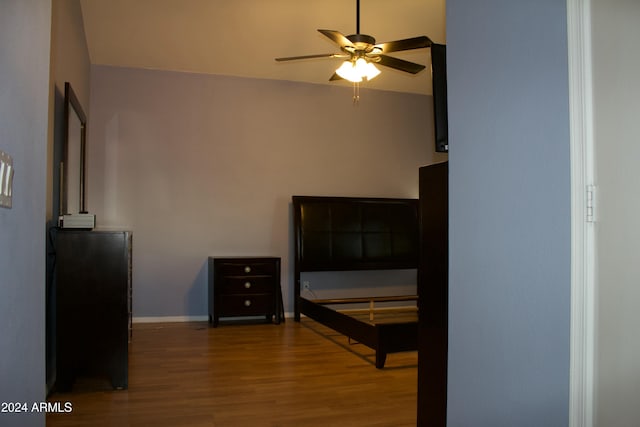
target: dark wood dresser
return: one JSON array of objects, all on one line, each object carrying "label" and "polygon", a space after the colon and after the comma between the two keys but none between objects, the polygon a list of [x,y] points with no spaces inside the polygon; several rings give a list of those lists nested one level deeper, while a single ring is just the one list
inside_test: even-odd
[{"label": "dark wood dresser", "polygon": [[274,322],[278,325],[283,319],[282,297],[280,283],[280,258],[274,257],[208,257],[208,295],[209,321],[214,327],[218,326],[220,318],[233,317],[252,317],[263,316],[267,322]]},{"label": "dark wood dresser", "polygon": [[77,376],[108,376],[114,388],[123,389],[128,388],[128,347],[131,323],[131,233],[127,231],[91,231],[58,229],[55,239],[56,264],[55,269],[56,390],[69,391]]}]

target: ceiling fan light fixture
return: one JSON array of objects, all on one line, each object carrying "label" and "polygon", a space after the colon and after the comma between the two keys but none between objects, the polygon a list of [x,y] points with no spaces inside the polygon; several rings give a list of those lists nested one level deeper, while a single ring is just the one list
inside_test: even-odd
[{"label": "ceiling fan light fixture", "polygon": [[351,82],[357,83],[362,81],[361,75],[356,74],[355,68],[355,64],[351,61],[348,60],[343,62],[341,66],[336,70],[336,74],[342,78]]},{"label": "ceiling fan light fixture", "polygon": [[336,70],[336,74],[344,79],[354,83],[358,83],[364,80],[371,80],[381,73],[374,64],[361,57],[354,61],[350,60],[346,61]]},{"label": "ceiling fan light fixture", "polygon": [[364,67],[364,76],[365,74],[367,80],[371,80],[377,76],[381,73],[379,69],[371,62],[362,60],[365,62]]}]

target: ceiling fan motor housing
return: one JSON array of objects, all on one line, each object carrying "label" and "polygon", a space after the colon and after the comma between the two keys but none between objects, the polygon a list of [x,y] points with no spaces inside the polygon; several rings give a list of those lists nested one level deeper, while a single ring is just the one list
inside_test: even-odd
[{"label": "ceiling fan motor housing", "polygon": [[364,34],[352,34],[345,37],[352,43],[352,46],[342,46],[342,50],[351,54],[352,56],[351,60],[354,61],[358,58],[363,57],[370,59],[378,59],[376,58],[372,58],[367,54],[373,54],[380,53],[375,46],[375,38],[371,36]]},{"label": "ceiling fan motor housing", "polygon": [[352,53],[369,53],[373,51],[375,43],[375,38],[371,36],[363,34],[354,34],[346,37],[354,46],[346,46],[344,49]]},{"label": "ceiling fan motor housing", "polygon": [[348,40],[352,42],[355,46],[359,43],[363,44],[364,45],[374,45],[375,43],[375,38],[371,36],[364,34],[354,34],[346,36]]}]

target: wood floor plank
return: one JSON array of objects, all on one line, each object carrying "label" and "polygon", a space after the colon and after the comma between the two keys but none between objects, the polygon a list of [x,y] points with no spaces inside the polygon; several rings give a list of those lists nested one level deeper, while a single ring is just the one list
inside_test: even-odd
[{"label": "wood floor plank", "polygon": [[288,321],[281,325],[259,324],[222,324],[217,328],[210,328],[204,323],[135,324],[129,355],[129,389],[119,391],[111,390],[105,378],[79,378],[71,393],[53,393],[48,400],[52,402],[72,402],[72,413],[51,413],[47,415],[47,426],[214,426],[218,427],[253,426],[416,426],[417,352],[389,354],[384,370],[375,369],[375,352],[360,344],[350,344],[346,338],[308,319],[299,323]]}]

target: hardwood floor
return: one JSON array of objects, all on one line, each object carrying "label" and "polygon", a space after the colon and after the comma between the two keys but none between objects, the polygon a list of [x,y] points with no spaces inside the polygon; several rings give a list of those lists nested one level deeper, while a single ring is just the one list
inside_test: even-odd
[{"label": "hardwood floor", "polygon": [[51,413],[47,415],[47,426],[243,426],[416,426],[417,352],[389,354],[384,370],[375,369],[375,352],[360,344],[349,344],[346,338],[308,319],[298,323],[289,319],[282,325],[258,324],[222,324],[217,328],[211,328],[205,323],[135,324],[129,352],[129,390],[110,390],[106,379],[78,379],[71,393],[52,393],[49,402],[69,402],[74,406],[71,413]]}]

